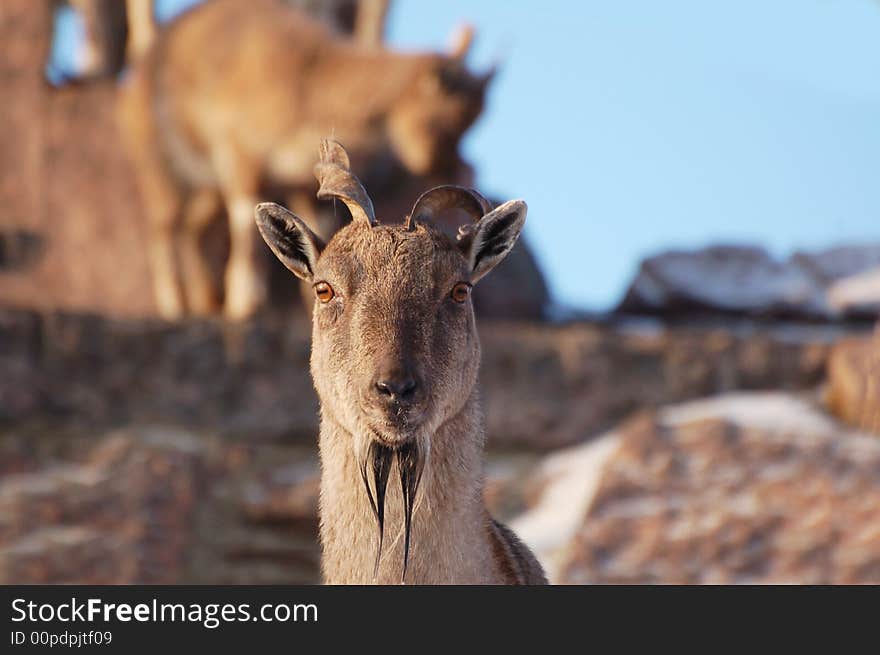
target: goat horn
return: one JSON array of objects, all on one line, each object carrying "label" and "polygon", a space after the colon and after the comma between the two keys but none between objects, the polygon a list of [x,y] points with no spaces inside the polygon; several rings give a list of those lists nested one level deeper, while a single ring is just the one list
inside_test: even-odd
[{"label": "goat horn", "polygon": [[491,204],[480,194],[476,190],[456,185],[440,185],[425,192],[418,198],[405,222],[405,227],[410,230],[414,230],[418,221],[430,220],[440,211],[447,209],[460,209],[466,212],[476,221],[493,209]]},{"label": "goat horn", "polygon": [[373,204],[366,191],[356,176],[351,172],[349,158],[345,150],[338,142],[328,139],[322,139],[320,149],[320,161],[315,167],[314,172],[319,184],[317,195],[318,199],[339,198],[346,204],[352,215],[353,220],[366,220],[371,227],[377,225]]},{"label": "goat horn", "polygon": [[447,52],[450,59],[457,60],[464,60],[472,46],[475,34],[474,26],[465,23],[457,26],[450,36]]}]

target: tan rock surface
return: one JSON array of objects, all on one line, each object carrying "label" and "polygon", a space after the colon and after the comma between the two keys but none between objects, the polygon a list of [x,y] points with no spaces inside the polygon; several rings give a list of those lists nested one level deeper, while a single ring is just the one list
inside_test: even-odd
[{"label": "tan rock surface", "polygon": [[[675,406],[636,417],[616,430],[615,442],[600,467],[577,466],[562,475],[581,488],[581,506],[587,508],[584,514],[570,513],[560,527],[571,531],[573,521],[576,535],[556,558],[556,580],[567,583],[880,583],[880,443],[874,437],[850,430],[823,413],[813,401],[788,394],[774,392],[730,394]],[[525,515],[515,525],[539,519]]]},{"label": "tan rock surface", "polygon": [[[262,321],[234,330],[214,320],[170,325],[154,321],[112,320],[86,315],[0,311],[0,360],[0,426],[78,429],[91,433],[129,422],[173,424],[251,439],[292,439],[311,444],[317,433],[317,401],[308,371],[309,329],[305,323],[286,320]],[[737,389],[801,389],[815,386],[823,378],[831,333],[819,328],[784,329],[756,326],[738,331],[713,328],[670,328],[632,329],[586,322],[561,325],[480,322],[483,355],[481,384],[491,446],[548,450],[582,441],[607,429],[636,410]]]}]

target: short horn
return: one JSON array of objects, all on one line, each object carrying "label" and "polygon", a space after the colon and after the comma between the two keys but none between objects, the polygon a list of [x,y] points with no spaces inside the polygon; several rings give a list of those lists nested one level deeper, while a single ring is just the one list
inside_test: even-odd
[{"label": "short horn", "polygon": [[461,61],[465,59],[473,44],[475,33],[474,27],[466,23],[457,26],[450,36],[447,52],[448,56],[452,59]]},{"label": "short horn", "polygon": [[431,220],[438,212],[448,209],[460,209],[468,213],[476,222],[492,209],[491,204],[477,190],[455,185],[441,185],[428,190],[419,197],[406,220],[405,227],[412,231],[419,221]]},{"label": "short horn", "polygon": [[315,167],[314,172],[320,186],[316,196],[321,199],[338,198],[345,203],[352,215],[353,220],[363,220],[372,226],[376,225],[375,213],[372,202],[358,178],[351,172],[349,159],[345,150],[338,142],[328,139],[322,139],[320,149],[320,161]]}]

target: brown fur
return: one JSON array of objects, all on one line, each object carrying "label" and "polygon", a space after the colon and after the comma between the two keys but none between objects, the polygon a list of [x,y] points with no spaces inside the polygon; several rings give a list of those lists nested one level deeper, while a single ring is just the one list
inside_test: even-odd
[{"label": "brown fur", "polygon": [[153,0],[50,0],[54,11],[66,3],[79,14],[84,27],[83,42],[77,55],[80,76],[84,78],[116,75],[122,70],[127,60],[133,60],[143,52],[152,40],[155,32],[155,21],[153,15]]},{"label": "brown fur", "polygon": [[168,28],[132,72],[120,105],[120,115],[152,226],[151,251],[159,311],[168,318],[213,311],[217,301],[198,255],[198,241],[207,221],[193,206],[193,197],[212,193],[222,198],[229,217],[231,251],[225,279],[225,313],[232,319],[251,315],[265,299],[265,277],[260,273],[251,211],[267,187],[284,189],[314,230],[327,239],[340,223],[315,224],[315,207],[303,199],[310,195],[312,156],[322,135],[333,134],[347,142],[359,167],[380,167],[396,160],[416,175],[440,170],[456,161],[457,141],[481,111],[486,78],[469,75],[458,59],[435,54],[405,55],[340,37],[277,0],[214,0],[188,12]]},{"label": "brown fur", "polygon": [[[287,267],[312,285],[329,284],[334,293],[330,301],[314,303],[311,370],[321,404],[320,450],[322,466],[320,506],[323,575],[327,583],[399,583],[402,575],[404,509],[397,470],[391,471],[382,555],[374,572],[378,541],[376,524],[360,478],[360,464],[372,440],[394,450],[414,442],[425,456],[423,478],[416,496],[407,582],[422,584],[536,583],[545,581],[539,564],[508,529],[489,519],[483,500],[483,450],[485,435],[477,389],[480,348],[470,297],[459,303],[450,292],[461,283],[475,283],[506,256],[521,231],[526,209],[522,201],[510,201],[485,215],[456,243],[424,219],[408,224],[371,224],[369,214],[338,231],[326,246],[301,219],[272,203],[259,205],[255,214],[264,239]],[[387,395],[378,381],[387,380],[399,390],[403,379],[412,380],[414,392]],[[328,184],[348,192],[360,185],[343,185],[322,166],[322,192]],[[347,170],[344,151],[337,149],[339,171]],[[454,192],[437,196],[454,202]]]},{"label": "brown fur", "polygon": [[547,584],[547,580],[541,566],[531,552],[508,527],[490,517],[488,529],[492,543],[494,558],[505,579],[505,584],[516,585],[538,585]]}]

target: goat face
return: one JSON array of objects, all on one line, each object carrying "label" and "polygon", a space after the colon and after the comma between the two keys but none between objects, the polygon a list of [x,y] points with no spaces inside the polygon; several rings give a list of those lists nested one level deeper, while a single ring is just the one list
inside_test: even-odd
[{"label": "goat face", "polygon": [[[522,201],[510,201],[493,210],[477,192],[457,187],[439,187],[422,195],[404,225],[378,225],[372,214],[372,206],[359,183],[348,170],[348,161],[339,145],[325,146],[325,169],[319,171],[323,195],[335,195],[354,208],[355,221],[336,233],[326,247],[299,218],[278,205],[268,203],[257,206],[256,217],[261,233],[273,251],[290,270],[313,285],[316,297],[313,313],[312,374],[325,413],[353,436],[396,448],[410,441],[428,440],[440,424],[460,411],[470,397],[476,382],[480,353],[470,293],[471,286],[503,259],[515,243],[525,219],[526,207]],[[463,209],[479,219],[453,242],[429,221],[434,212],[451,207]],[[326,163],[334,157],[326,151],[334,148],[338,162]]]},{"label": "goat face", "polygon": [[390,110],[388,118],[388,132],[393,150],[407,169],[415,175],[424,175],[452,170],[458,160],[457,145],[465,132],[475,121],[482,111],[487,87],[495,71],[480,75],[471,74],[459,60],[436,56],[428,59],[414,82]]}]

